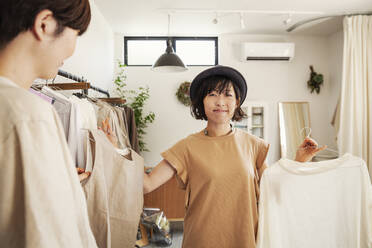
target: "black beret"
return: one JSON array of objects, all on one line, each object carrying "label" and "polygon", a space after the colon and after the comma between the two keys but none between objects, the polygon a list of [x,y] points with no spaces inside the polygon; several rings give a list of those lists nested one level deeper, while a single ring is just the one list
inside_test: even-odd
[{"label": "black beret", "polygon": [[240,72],[233,68],[225,66],[218,65],[203,71],[196,76],[192,82],[190,88],[190,97],[192,102],[196,95],[197,90],[203,81],[204,80],[209,77],[216,76],[222,76],[227,78],[231,80],[231,82],[239,88],[241,93],[240,105],[243,103],[246,97],[247,91],[247,85],[245,80],[243,76]]}]

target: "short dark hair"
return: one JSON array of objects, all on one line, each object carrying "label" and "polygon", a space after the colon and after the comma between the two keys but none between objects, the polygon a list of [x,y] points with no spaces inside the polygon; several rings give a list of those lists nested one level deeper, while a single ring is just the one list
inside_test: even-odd
[{"label": "short dark hair", "polygon": [[233,121],[239,121],[246,116],[246,115],[241,108],[240,104],[241,100],[241,95],[242,95],[240,90],[230,79],[223,76],[212,76],[203,80],[196,92],[195,98],[193,100],[191,104],[191,113],[194,118],[202,120],[207,120],[207,117],[205,113],[203,100],[209,93],[215,90],[220,94],[225,90],[229,88],[230,85],[232,85],[234,89],[236,97],[239,103],[237,108],[235,110],[234,114],[232,118]]},{"label": "short dark hair", "polygon": [[0,49],[2,49],[20,33],[31,29],[34,24],[35,18],[40,11],[47,9],[53,12],[53,17],[57,20],[58,27],[56,31],[56,35],[61,34],[66,26],[79,31],[79,35],[83,34],[88,28],[91,18],[91,13],[89,0],[13,0],[0,0]]}]

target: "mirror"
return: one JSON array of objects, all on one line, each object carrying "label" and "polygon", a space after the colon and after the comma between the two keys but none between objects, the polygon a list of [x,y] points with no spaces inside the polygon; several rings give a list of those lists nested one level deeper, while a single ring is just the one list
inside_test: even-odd
[{"label": "mirror", "polygon": [[305,127],[310,127],[310,119],[309,102],[279,102],[279,122],[280,132],[281,154],[281,158],[295,159],[296,152],[298,147],[304,139],[307,133],[304,133],[309,130],[301,130]]}]

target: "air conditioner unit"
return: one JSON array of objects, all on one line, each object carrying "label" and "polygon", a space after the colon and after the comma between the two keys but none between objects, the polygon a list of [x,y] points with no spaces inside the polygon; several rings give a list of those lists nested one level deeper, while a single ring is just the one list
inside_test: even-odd
[{"label": "air conditioner unit", "polygon": [[243,42],[242,45],[242,61],[256,60],[287,61],[291,60],[294,56],[295,44],[293,43],[277,42]]}]

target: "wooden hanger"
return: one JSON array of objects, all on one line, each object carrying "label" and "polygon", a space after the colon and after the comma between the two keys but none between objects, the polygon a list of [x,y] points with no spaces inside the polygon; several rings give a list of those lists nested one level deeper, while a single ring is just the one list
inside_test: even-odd
[{"label": "wooden hanger", "polygon": [[[37,88],[42,88],[43,86],[47,86],[55,90],[85,90],[92,89],[90,83],[86,82],[79,82],[75,83],[66,83],[40,84],[32,85]],[[116,97],[117,98],[97,98],[110,104],[117,104],[117,105],[126,103],[126,101],[125,99]],[[95,88],[94,86],[93,89]]]},{"label": "wooden hanger", "polygon": [[126,102],[126,100],[125,99],[116,97],[117,98],[98,98],[98,99],[111,104],[125,104]]},{"label": "wooden hanger", "polygon": [[39,87],[47,86],[55,90],[85,90],[90,89],[90,83],[86,82],[80,82],[76,83],[56,83],[50,84],[37,84],[33,86],[40,88]]}]

